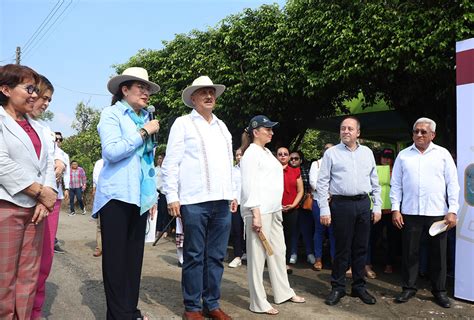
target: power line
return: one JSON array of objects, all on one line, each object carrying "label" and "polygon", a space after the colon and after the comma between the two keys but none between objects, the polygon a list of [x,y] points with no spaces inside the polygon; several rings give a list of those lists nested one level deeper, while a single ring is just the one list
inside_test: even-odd
[{"label": "power line", "polygon": [[68,91],[74,92],[77,93],[85,94],[95,96],[105,96],[109,97],[111,96],[110,94],[106,94],[92,93],[80,91],[67,88],[62,86],[55,83],[54,86],[57,87],[64,89]]},{"label": "power line", "polygon": [[[59,8],[63,5],[64,1],[65,0],[58,0],[58,1],[40,25],[28,40],[23,46],[23,50],[26,50],[37,37],[42,30],[43,30],[46,25],[52,18]],[[59,3],[62,3],[58,6],[58,5]]]},{"label": "power line", "polygon": [[37,47],[37,46],[41,44],[41,40],[43,39],[45,35],[47,35],[49,31],[64,14],[66,10],[70,7],[73,2],[74,1],[70,0],[69,4],[65,7],[52,23],[49,26],[39,39],[36,42],[34,46],[31,46],[26,50],[25,55],[26,55],[31,52],[35,52],[32,50]]}]

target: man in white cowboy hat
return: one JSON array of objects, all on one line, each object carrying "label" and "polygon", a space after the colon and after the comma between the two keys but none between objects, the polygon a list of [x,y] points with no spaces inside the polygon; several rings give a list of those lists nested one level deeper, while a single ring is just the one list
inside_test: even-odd
[{"label": "man in white cowboy hat", "polygon": [[232,173],[233,159],[231,135],[225,124],[212,113],[217,99],[224,91],[226,86],[213,83],[208,76],[200,76],[182,92],[182,99],[185,104],[193,109],[190,114],[177,118],[170,131],[165,158],[162,165],[163,191],[167,198],[169,215],[182,217],[184,232],[184,259],[182,275],[182,289],[185,308],[183,319],[202,319],[206,316],[215,319],[232,319],[219,308],[220,286],[224,268],[223,264],[230,230],[231,220],[229,200],[233,211],[238,207],[233,199],[232,184]]}]

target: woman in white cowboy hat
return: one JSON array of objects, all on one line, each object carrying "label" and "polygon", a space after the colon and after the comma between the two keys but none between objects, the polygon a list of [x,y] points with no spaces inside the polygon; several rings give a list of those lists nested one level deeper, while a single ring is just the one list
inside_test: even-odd
[{"label": "woman in white cowboy hat", "polygon": [[[223,263],[230,231],[231,219],[228,201],[233,200],[232,175],[233,160],[231,136],[225,124],[212,113],[217,99],[223,92],[226,86],[213,83],[209,77],[202,76],[194,80],[193,84],[185,89],[182,94],[183,102],[194,110],[190,114],[177,118],[170,131],[165,158],[162,166],[163,184],[163,192],[167,198],[169,214],[183,218],[184,236],[182,283],[183,298],[185,307],[184,319],[204,319],[202,315],[215,319],[231,319],[219,308],[220,286],[223,273]],[[234,201],[232,210],[237,210],[237,205]]]},{"label": "woman in white cowboy hat", "polygon": [[148,104],[150,95],[156,93],[161,89],[158,85],[148,80],[148,73],[144,68],[133,67],[127,69],[121,74],[110,79],[107,86],[109,91],[113,94],[112,105],[102,111],[98,129],[100,135],[104,165],[99,177],[93,207],[93,216],[100,218],[102,241],[102,264],[104,285],[107,303],[107,319],[146,319],[137,308],[144,247],[144,241],[148,215],[154,216],[156,212],[157,195],[155,175],[153,163],[153,144],[149,136],[159,131],[159,120],[149,120],[149,114],[145,108]]}]

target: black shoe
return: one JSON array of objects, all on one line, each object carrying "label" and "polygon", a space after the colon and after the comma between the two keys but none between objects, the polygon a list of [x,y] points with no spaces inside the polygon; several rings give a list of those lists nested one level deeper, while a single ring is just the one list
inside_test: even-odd
[{"label": "black shoe", "polygon": [[350,292],[352,297],[357,297],[363,302],[366,304],[368,304],[372,305],[376,303],[376,301],[375,297],[370,294],[366,289],[363,289],[359,290]]},{"label": "black shoe", "polygon": [[63,254],[66,252],[57,244],[55,244],[54,247],[54,253]]},{"label": "black shoe", "polygon": [[395,302],[400,303],[404,303],[411,299],[411,298],[415,296],[416,292],[417,291],[409,290],[403,290],[402,293],[397,296],[396,295]]},{"label": "black shoe", "polygon": [[444,292],[440,293],[434,294],[434,297],[437,304],[444,308],[450,308],[451,306],[451,302],[446,293]]},{"label": "black shoe", "polygon": [[340,300],[340,299],[346,295],[346,293],[345,291],[333,289],[325,301],[326,304],[332,306],[337,304]]}]

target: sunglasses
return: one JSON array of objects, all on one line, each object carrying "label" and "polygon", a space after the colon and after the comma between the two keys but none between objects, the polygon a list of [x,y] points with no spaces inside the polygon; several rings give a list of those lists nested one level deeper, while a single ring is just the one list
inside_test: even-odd
[{"label": "sunglasses", "polygon": [[276,155],[281,156],[289,156],[289,154],[287,153],[279,153]]},{"label": "sunglasses", "polygon": [[300,157],[290,157],[290,161],[299,161],[300,159]]},{"label": "sunglasses", "polygon": [[425,130],[415,129],[417,130],[413,130],[413,134],[417,134],[422,133],[420,134],[425,135],[429,132]]},{"label": "sunglasses", "polygon": [[39,94],[40,91],[39,88],[33,85],[29,85],[27,86],[23,86],[23,87],[27,92],[29,94],[33,94],[35,92],[37,94]]},{"label": "sunglasses", "polygon": [[61,142],[63,141],[63,138],[56,137],[55,141],[58,142],[58,141]]}]

